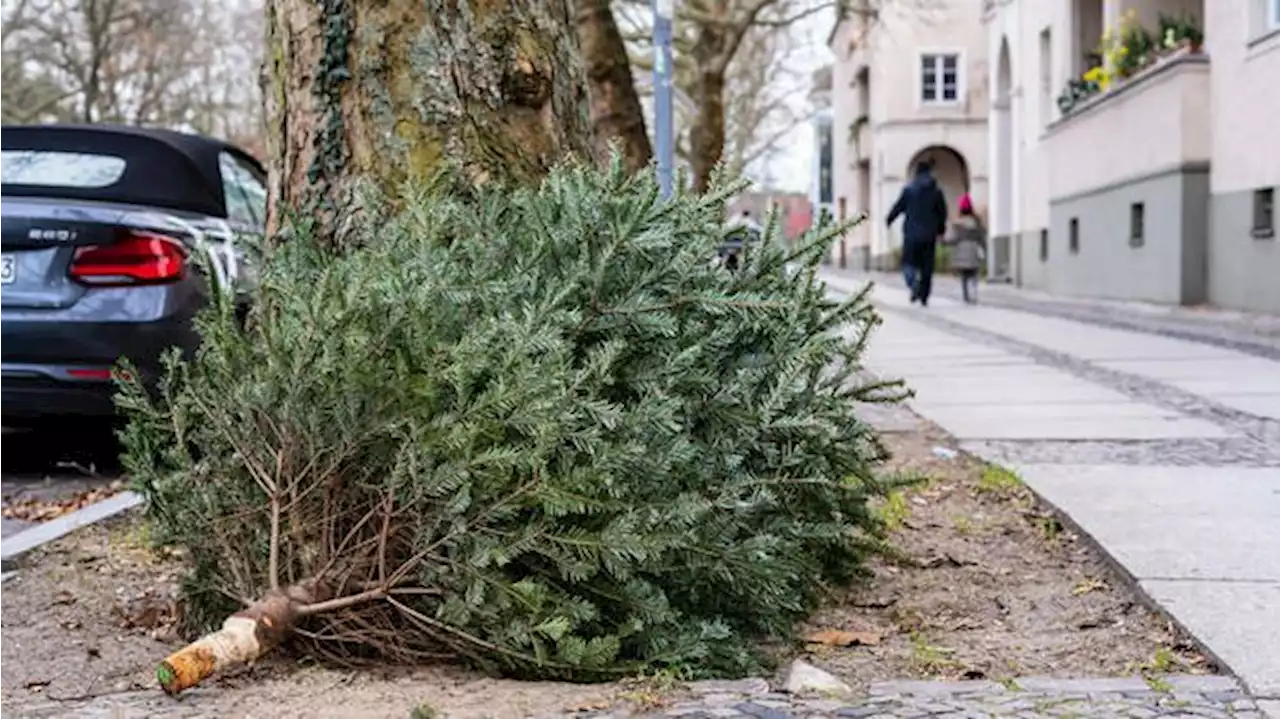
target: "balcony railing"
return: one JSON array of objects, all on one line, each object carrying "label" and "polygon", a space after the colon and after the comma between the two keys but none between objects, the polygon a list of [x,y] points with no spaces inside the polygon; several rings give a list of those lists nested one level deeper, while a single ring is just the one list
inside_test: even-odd
[{"label": "balcony railing", "polygon": [[1068,197],[1135,178],[1209,160],[1210,131],[1209,118],[1209,59],[1205,54],[1186,52],[1167,56],[1105,92],[1086,98],[1048,128],[1044,138],[1050,199]]}]

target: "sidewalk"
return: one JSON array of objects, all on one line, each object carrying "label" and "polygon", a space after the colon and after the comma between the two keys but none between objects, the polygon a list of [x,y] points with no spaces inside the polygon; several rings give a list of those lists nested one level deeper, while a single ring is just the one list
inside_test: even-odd
[{"label": "sidewalk", "polygon": [[[978,289],[982,304],[987,307],[1020,310],[1044,316],[1083,321],[1103,326],[1202,342],[1280,360],[1280,314],[1249,313],[1208,307],[1182,307],[1143,302],[1066,297],[1004,284],[984,284]],[[858,273],[842,270],[828,269],[831,276],[862,281],[872,280],[889,287],[902,287],[901,275],[887,273]],[[959,300],[960,292],[958,277],[934,275],[933,296]]]},{"label": "sidewalk", "polygon": [[[1125,574],[1259,696],[1280,699],[1280,361],[1193,341],[983,305],[969,307],[942,295],[926,309],[911,306],[898,278],[877,287],[874,298],[887,319],[868,349],[868,366],[878,374],[904,378],[917,392],[912,409],[950,431],[969,452],[1017,470],[1027,484],[1099,543]],[[866,281],[829,272],[824,278],[833,290],[849,292]]]}]

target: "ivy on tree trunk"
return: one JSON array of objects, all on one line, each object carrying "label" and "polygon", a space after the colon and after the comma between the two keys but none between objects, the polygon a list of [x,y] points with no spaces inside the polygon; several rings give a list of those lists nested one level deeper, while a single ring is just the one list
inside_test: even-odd
[{"label": "ivy on tree trunk", "polygon": [[270,180],[270,230],[280,229],[284,207],[320,222],[320,236],[341,244],[341,223],[358,183],[367,182],[391,195],[407,180],[427,180],[449,166],[475,184],[493,181],[522,185],[540,180],[551,167],[568,156],[591,157],[592,145],[585,79],[579,58],[572,8],[568,0],[462,3],[428,0],[268,0],[267,9],[265,93]]}]

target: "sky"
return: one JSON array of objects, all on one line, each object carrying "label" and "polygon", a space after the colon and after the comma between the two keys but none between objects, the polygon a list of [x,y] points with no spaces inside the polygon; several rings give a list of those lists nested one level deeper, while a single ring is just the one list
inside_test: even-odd
[{"label": "sky", "polygon": [[[806,122],[798,125],[780,142],[768,167],[756,168],[750,173],[757,182],[762,184],[771,179],[773,187],[777,189],[807,193],[810,188],[810,181],[816,149],[814,144],[811,126]],[[796,104],[797,111],[809,110],[808,90],[812,73],[833,60],[825,43],[834,22],[834,10],[828,10],[808,18],[793,29],[799,40],[799,48],[794,57],[794,65],[799,70],[805,92],[797,93]]]}]

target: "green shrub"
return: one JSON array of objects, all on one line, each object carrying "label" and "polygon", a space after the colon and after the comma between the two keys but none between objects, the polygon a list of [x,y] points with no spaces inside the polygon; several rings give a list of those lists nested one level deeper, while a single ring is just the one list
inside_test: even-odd
[{"label": "green shrub", "polygon": [[121,395],[127,468],[149,501],[148,516],[160,541],[182,549],[190,568],[183,587],[190,629],[203,631],[277,582],[348,602],[304,617],[294,638],[324,656],[380,655],[406,661],[445,656],[507,674],[592,680],[644,668],[679,667],[696,675],[736,675],[759,667],[758,640],[784,636],[814,607],[824,586],[860,576],[867,553],[881,547],[883,526],[866,505],[890,486],[875,476],[885,451],[858,412],[858,401],[891,401],[901,395],[897,383],[860,384],[860,354],[876,316],[863,293],[840,302],[829,299],[814,273],[835,229],[825,226],[786,251],[776,221],[738,274],[712,263],[724,233],[721,207],[736,188],[663,202],[650,179],[631,180],[615,170],[561,169],[535,190],[415,191],[392,214],[370,198],[344,253],[327,251],[301,225],[265,259],[257,304],[245,330],[224,307],[199,318],[204,345],[190,364],[173,357],[157,401],[130,383]]}]

